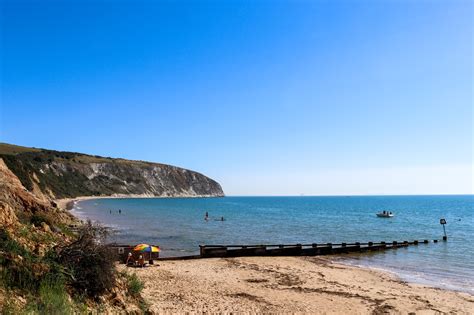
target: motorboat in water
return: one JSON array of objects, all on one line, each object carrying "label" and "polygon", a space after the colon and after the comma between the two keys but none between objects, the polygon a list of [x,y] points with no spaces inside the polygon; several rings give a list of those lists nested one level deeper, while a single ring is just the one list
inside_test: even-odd
[{"label": "motorboat in water", "polygon": [[386,210],[383,211],[376,214],[378,218],[379,217],[388,218],[395,216],[394,215],[391,211],[384,211]]}]

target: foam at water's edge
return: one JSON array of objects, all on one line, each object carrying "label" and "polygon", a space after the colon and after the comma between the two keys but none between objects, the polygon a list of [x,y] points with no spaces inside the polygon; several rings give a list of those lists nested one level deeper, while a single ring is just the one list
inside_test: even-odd
[{"label": "foam at water's edge", "polygon": [[432,287],[462,292],[474,295],[474,284],[470,285],[462,286],[458,283],[450,283],[441,280],[448,280],[444,278],[435,280],[429,279],[421,272],[417,272],[393,268],[389,268],[380,266],[375,264],[363,263],[356,263],[356,261],[349,259],[338,259],[337,262],[343,264],[356,267],[370,269],[379,272],[387,273],[392,275],[400,280],[405,281],[411,283],[430,286]]}]

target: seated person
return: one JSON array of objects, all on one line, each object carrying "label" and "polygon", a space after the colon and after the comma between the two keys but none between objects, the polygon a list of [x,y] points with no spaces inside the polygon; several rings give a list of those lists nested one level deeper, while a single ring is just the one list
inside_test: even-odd
[{"label": "seated person", "polygon": [[125,265],[126,263],[127,267],[129,265],[133,265],[134,261],[133,262],[133,257],[131,252],[129,252],[127,257]]},{"label": "seated person", "polygon": [[144,255],[140,255],[138,261],[138,266],[143,267],[145,266],[145,262],[143,256]]}]

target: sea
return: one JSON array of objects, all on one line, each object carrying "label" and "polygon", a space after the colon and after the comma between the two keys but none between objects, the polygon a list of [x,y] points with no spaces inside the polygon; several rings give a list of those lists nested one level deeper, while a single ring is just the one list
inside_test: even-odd
[{"label": "sea", "polygon": [[[72,211],[79,218],[100,222],[114,230],[109,241],[125,244],[147,243],[161,246],[161,257],[199,254],[199,244],[215,245],[228,244],[274,244],[362,242],[429,240],[437,239],[441,242],[377,252],[345,255],[337,258],[344,263],[381,270],[393,273],[405,281],[466,292],[474,295],[474,195],[435,195],[429,196],[341,196],[255,197],[187,198],[143,198],[97,199],[86,200],[76,203]],[[394,218],[378,218],[376,213],[385,210],[395,213]],[[443,226],[439,223],[442,218],[448,223],[444,226],[449,240],[443,243]],[[204,220],[206,212],[210,215],[208,220]]]}]

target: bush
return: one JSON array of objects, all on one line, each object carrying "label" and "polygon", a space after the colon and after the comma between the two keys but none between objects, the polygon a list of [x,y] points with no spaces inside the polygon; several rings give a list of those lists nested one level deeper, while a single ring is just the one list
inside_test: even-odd
[{"label": "bush", "polygon": [[64,280],[60,275],[46,276],[41,282],[39,288],[39,298],[35,301],[33,300],[26,308],[26,313],[49,314],[73,314],[73,306],[64,288]]},{"label": "bush", "polygon": [[52,314],[65,314],[70,313],[71,306],[66,292],[64,289],[64,280],[60,277],[56,277],[47,277],[41,282],[39,290],[40,299],[41,303],[40,306],[43,312],[41,313]]},{"label": "bush", "polygon": [[116,273],[114,264],[115,256],[109,247],[104,245],[104,241],[108,234],[108,230],[106,228],[93,224],[90,221],[79,229],[79,236],[77,240],[61,249],[58,255],[58,262],[66,269],[65,273],[69,276],[68,283],[79,295],[86,295],[94,298],[110,290],[115,284],[115,279]]},{"label": "bush", "polygon": [[43,222],[51,226],[52,225],[51,222],[50,218],[43,214],[33,214],[30,219],[30,223],[38,227],[39,225],[40,227]]},{"label": "bush", "polygon": [[144,284],[138,278],[136,274],[134,273],[130,275],[127,275],[128,285],[128,292],[131,296],[138,297],[143,289],[144,288]]},{"label": "bush", "polygon": [[[31,255],[23,246],[11,238],[9,234],[4,228],[0,229],[0,251],[7,253],[20,255],[24,257],[28,257],[28,259]],[[0,258],[1,260],[1,255]]]},{"label": "bush", "polygon": [[0,282],[6,289],[15,288],[33,291],[37,289],[38,278],[33,271],[37,270],[39,265],[36,260],[35,257],[20,244],[11,238],[9,234],[4,229],[0,229],[0,252],[2,253],[0,256]]}]

